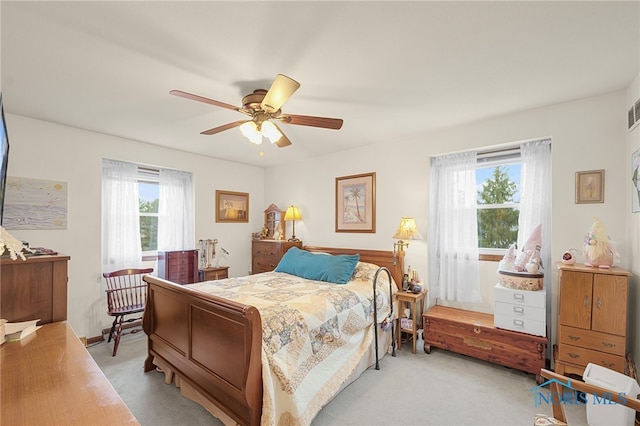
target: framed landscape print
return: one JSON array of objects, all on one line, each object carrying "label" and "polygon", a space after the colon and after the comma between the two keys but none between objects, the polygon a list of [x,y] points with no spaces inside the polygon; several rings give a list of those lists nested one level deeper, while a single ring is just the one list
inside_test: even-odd
[{"label": "framed landscape print", "polygon": [[216,222],[229,223],[248,223],[249,203],[249,193],[216,190]]},{"label": "framed landscape print", "polygon": [[340,177],[336,178],[335,185],[336,198],[335,203],[335,232],[341,232],[364,233],[375,233],[376,206],[375,201],[376,192],[375,181],[376,175],[373,171],[372,173],[363,174]]}]

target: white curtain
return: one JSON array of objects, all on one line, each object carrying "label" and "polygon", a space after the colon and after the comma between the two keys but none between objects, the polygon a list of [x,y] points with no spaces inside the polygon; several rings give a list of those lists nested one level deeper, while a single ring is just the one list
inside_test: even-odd
[{"label": "white curtain", "polygon": [[477,156],[476,152],[466,152],[433,158],[431,164],[430,203],[430,221],[429,244],[431,255],[429,261],[430,295],[445,300],[463,302],[480,302],[479,279],[477,220],[477,210],[476,206],[477,192],[475,175]]},{"label": "white curtain", "polygon": [[158,250],[174,250],[191,249],[195,247],[194,219],[192,185],[191,173],[165,169],[160,169],[159,174],[158,239]]},{"label": "white curtain", "polygon": [[139,221],[139,202],[137,177],[138,169],[137,165],[129,163],[103,159],[102,164],[102,267],[103,273],[120,269],[135,268],[142,266],[142,256]]},{"label": "white curtain", "polygon": [[543,266],[547,273],[550,272],[551,218],[551,140],[542,140],[520,144],[522,166],[521,171],[521,191],[518,238],[517,247],[522,248],[534,229],[541,224],[542,233],[541,258]]}]

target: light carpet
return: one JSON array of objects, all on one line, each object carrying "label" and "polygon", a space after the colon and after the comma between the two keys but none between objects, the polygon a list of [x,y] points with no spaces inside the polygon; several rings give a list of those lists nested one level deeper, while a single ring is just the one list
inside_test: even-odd
[{"label": "light carpet", "polygon": [[[405,342],[395,358],[388,355],[380,361],[380,370],[370,368],[326,405],[313,421],[313,426],[338,425],[532,425],[536,413],[551,414],[551,406],[546,404],[535,406],[536,381],[533,375],[435,348],[428,355],[422,351],[422,341],[418,340],[418,354],[411,354],[411,342]],[[89,347],[89,351],[106,376],[142,425],[218,425],[222,424],[199,405],[181,396],[178,388],[164,383],[164,374],[154,371],[143,373],[143,364],[146,354],[146,335],[138,333],[122,337],[117,357],[112,357],[113,343],[102,342]],[[565,406],[569,423],[573,425],[586,425],[586,412],[584,404]]]}]

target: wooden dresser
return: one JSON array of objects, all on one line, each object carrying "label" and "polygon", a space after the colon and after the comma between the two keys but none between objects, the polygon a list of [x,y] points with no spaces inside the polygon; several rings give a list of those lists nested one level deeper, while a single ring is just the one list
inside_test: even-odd
[{"label": "wooden dresser", "polygon": [[625,364],[628,300],[628,278],[630,273],[615,266],[608,270],[595,267],[588,267],[583,264],[567,265],[558,262],[559,276],[558,319],[558,344],[554,370],[559,374],[573,374],[582,375],[587,364],[592,363],[623,373]]},{"label": "wooden dresser", "polygon": [[302,241],[263,240],[252,240],[252,274],[254,274],[271,271],[275,269],[283,255],[292,247],[302,248]]},{"label": "wooden dresser", "polygon": [[12,322],[40,319],[38,325],[67,320],[67,312],[68,261],[71,257],[62,255],[28,256],[26,260],[19,259],[15,260],[3,256],[0,261],[0,317]]},{"label": "wooden dresser", "polygon": [[163,251],[158,251],[158,277],[180,284],[190,284],[200,281],[198,266],[198,250],[191,250]]},{"label": "wooden dresser", "polygon": [[45,325],[19,342],[6,342],[0,346],[0,392],[2,396],[0,403],[1,421],[2,425],[138,425],[139,423],[105,376],[69,325],[64,321]]}]

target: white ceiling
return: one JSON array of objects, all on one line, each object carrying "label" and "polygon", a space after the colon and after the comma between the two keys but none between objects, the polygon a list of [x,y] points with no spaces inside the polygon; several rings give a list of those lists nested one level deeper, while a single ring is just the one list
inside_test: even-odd
[{"label": "white ceiling", "polygon": [[[640,70],[640,1],[511,2],[355,1],[346,2],[184,1],[39,2],[1,1],[1,84],[6,112],[251,165],[268,167],[359,146],[415,139],[437,129],[626,88]],[[254,146],[235,129],[211,136],[200,135],[201,131],[246,117],[240,113],[169,95],[169,90],[178,89],[239,106],[242,96],[258,88],[267,89],[278,72],[300,81],[301,87],[282,108],[284,113],[344,118],[344,127],[339,131],[282,124],[282,128],[294,145],[282,149],[271,145]]]}]

